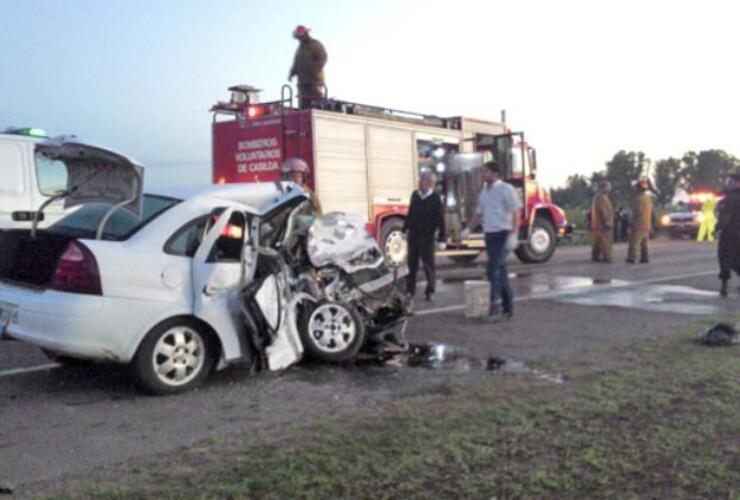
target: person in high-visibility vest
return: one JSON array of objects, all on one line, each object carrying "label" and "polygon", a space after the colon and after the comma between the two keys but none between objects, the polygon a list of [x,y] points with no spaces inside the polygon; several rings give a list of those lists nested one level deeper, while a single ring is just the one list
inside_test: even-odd
[{"label": "person in high-visibility vest", "polygon": [[701,218],[699,230],[697,236],[697,241],[702,243],[705,239],[710,242],[714,242],[714,234],[716,223],[716,218],[715,214],[717,205],[717,199],[713,196],[704,201],[701,207]]}]

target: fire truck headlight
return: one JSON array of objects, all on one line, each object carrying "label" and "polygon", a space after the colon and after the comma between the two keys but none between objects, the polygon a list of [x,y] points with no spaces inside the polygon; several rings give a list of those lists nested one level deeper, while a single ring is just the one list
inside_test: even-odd
[{"label": "fire truck headlight", "polygon": [[439,159],[443,158],[445,156],[446,152],[444,148],[442,147],[437,147],[433,152],[432,154],[434,158]]},{"label": "fire truck headlight", "polygon": [[661,218],[661,225],[664,226],[669,226],[671,221],[671,219],[669,215],[663,215]]},{"label": "fire truck headlight", "polygon": [[437,173],[441,174],[445,172],[446,168],[446,166],[443,162],[439,162],[436,166],[436,169]]}]

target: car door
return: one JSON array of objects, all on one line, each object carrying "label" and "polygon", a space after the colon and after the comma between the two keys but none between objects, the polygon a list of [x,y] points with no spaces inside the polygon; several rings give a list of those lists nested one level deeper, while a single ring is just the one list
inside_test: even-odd
[{"label": "car door", "polygon": [[193,314],[214,328],[221,341],[224,358],[227,362],[244,358],[246,350],[240,337],[239,312],[239,300],[241,288],[250,281],[254,271],[254,253],[250,244],[248,218],[245,212],[236,207],[230,207],[212,212],[204,238],[193,259],[192,271],[193,289]]}]

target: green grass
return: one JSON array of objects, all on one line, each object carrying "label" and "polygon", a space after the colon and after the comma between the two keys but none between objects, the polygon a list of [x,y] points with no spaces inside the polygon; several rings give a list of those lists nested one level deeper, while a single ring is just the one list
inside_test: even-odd
[{"label": "green grass", "polygon": [[209,443],[129,469],[105,471],[96,478],[68,483],[63,491],[50,493],[50,497],[137,498],[626,498],[740,498],[740,421],[737,402],[740,391],[740,359],[737,348],[709,348],[690,343],[688,333],[665,340],[592,350],[585,354],[547,361],[543,368],[564,371],[569,381],[562,386],[499,376],[472,384],[453,386],[452,396],[398,401],[375,415],[306,424],[283,433],[249,438],[229,448]]}]

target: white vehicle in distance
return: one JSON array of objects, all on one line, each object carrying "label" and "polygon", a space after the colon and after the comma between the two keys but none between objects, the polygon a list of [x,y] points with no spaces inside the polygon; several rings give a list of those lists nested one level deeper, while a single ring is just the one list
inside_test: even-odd
[{"label": "white vehicle in distance", "polygon": [[246,362],[263,369],[279,370],[298,362],[305,352],[322,361],[343,361],[405,348],[403,337],[407,315],[404,295],[396,290],[396,275],[386,266],[381,251],[360,218],[334,213],[316,219],[306,193],[292,183],[215,186],[187,198],[141,195],[139,167],[128,158],[74,141],[60,140],[39,146],[45,155],[66,164],[70,178],[80,182],[67,187],[68,196],[94,196],[93,183],[106,187],[109,199],[96,198],[44,230],[0,230],[0,334],[37,345],[61,361],[81,359],[127,364],[143,389],[162,395],[198,386],[214,367]]},{"label": "white vehicle in distance", "polygon": [[[29,127],[19,128],[15,127],[0,131],[0,229],[9,228],[30,228],[37,210],[67,185],[67,173],[64,165],[37,153],[36,145],[48,139],[45,130]],[[42,219],[37,222],[42,227],[52,224],[67,213],[62,200],[56,200],[46,205]]]}]

